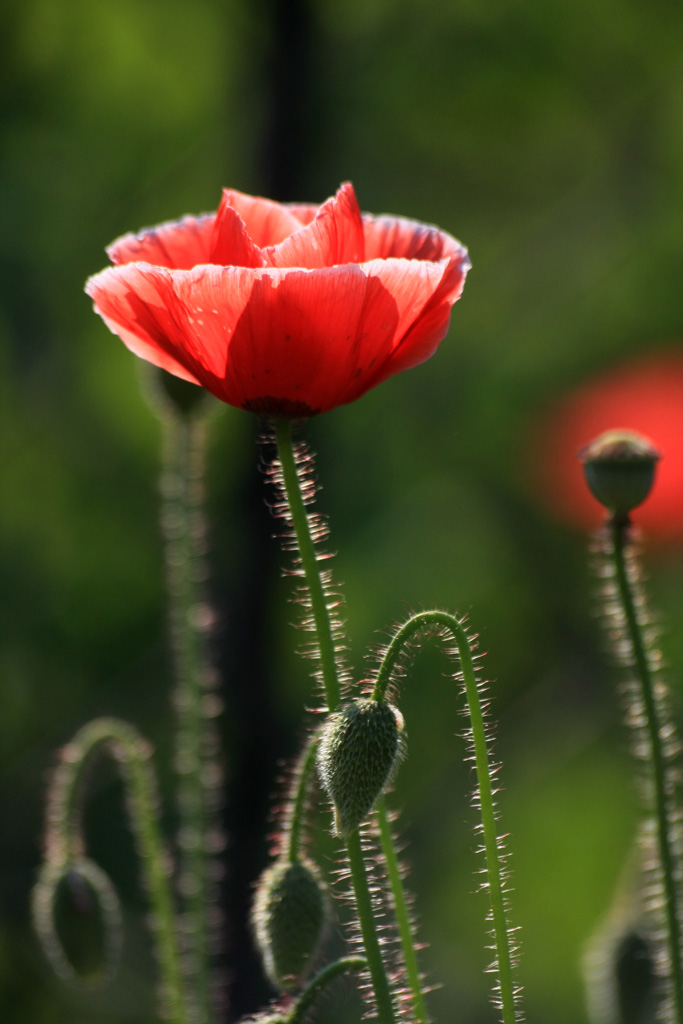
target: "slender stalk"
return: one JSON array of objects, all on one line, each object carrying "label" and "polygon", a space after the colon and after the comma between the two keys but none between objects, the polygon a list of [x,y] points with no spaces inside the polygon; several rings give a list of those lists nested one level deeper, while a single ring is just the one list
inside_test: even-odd
[{"label": "slender stalk", "polygon": [[[275,434],[284,490],[290,517],[310,597],[311,607],[317,638],[321,673],[329,713],[337,710],[342,699],[330,612],[321,576],[309,520],[305,505],[294,452],[291,420],[275,419]],[[394,1024],[395,1018],[392,998],[380,948],[359,834],[355,832],[346,840],[352,883],[363,943],[374,993],[379,1024]]]},{"label": "slender stalk", "polygon": [[46,842],[47,864],[55,880],[74,863],[77,868],[84,862],[85,840],[83,835],[81,790],[84,774],[96,753],[101,750],[108,752],[120,764],[126,788],[130,821],[139,846],[143,878],[152,909],[151,925],[160,967],[162,1009],[166,1017],[175,1024],[189,1024],[190,1020],[177,940],[177,926],[169,877],[170,873],[158,824],[158,805],[155,782],[150,761],[150,747],[133,727],[116,719],[104,718],[93,721],[79,731],[65,750],[64,760],[57,772],[49,797],[48,812],[49,828]]},{"label": "slender stalk", "polygon": [[296,774],[296,786],[291,807],[287,816],[286,828],[285,832],[289,859],[293,862],[298,860],[307,794],[312,774],[314,769],[319,736],[315,733],[309,740],[301,755]]},{"label": "slender stalk", "polygon": [[396,921],[400,937],[408,985],[412,997],[414,1024],[426,1024],[428,1017],[414,942],[413,929],[393,837],[390,818],[384,797],[380,796],[375,803],[381,844],[387,870],[387,874],[390,885]]},{"label": "slender stalk", "polygon": [[297,1000],[293,1010],[286,1016],[286,1024],[299,1024],[308,1019],[308,1015],[317,995],[331,982],[345,972],[355,970],[361,970],[366,967],[366,961],[360,957],[345,957],[325,966],[313,977]]},{"label": "slender stalk", "polygon": [[[470,641],[462,624],[456,617],[441,611],[426,611],[413,616],[396,632],[387,649],[380,666],[372,695],[374,699],[382,700],[396,665],[405,647],[416,634],[431,626],[447,631],[456,645],[470,721],[471,737],[478,783],[478,799],[481,815],[493,935],[496,951],[496,967],[498,978],[498,991],[503,1024],[514,1024],[517,1019],[512,951],[504,895],[504,881],[496,823],[491,770],[484,721]],[[392,886],[394,900],[401,900],[401,893]],[[412,948],[412,937],[408,931],[406,938]]]},{"label": "slender stalk", "polygon": [[201,506],[203,465],[206,434],[205,418],[199,415],[171,413],[164,416],[164,466],[162,492],[165,500],[162,516],[166,545],[168,586],[177,678],[175,702],[177,716],[176,769],[178,776],[178,800],[180,864],[180,888],[184,914],[184,963],[196,1008],[197,1024],[207,1024],[212,1016],[210,989],[211,938],[208,909],[215,900],[214,885],[210,879],[207,841],[217,804],[217,774],[211,761],[210,724],[205,710],[212,707],[203,631],[204,608],[201,603],[200,582],[205,576],[201,546],[204,529]]},{"label": "slender stalk", "polygon": [[319,652],[320,670],[326,696],[328,711],[334,712],[340,704],[341,693],[332,626],[326,597],[321,577],[308,515],[306,509],[294,454],[291,419],[275,419],[275,433],[284,487],[302,566],[308,587]]},{"label": "slender stalk", "polygon": [[683,969],[681,958],[683,952],[676,867],[676,859],[671,786],[666,766],[665,738],[668,726],[662,719],[661,701],[658,697],[646,645],[638,615],[636,595],[629,575],[626,556],[629,543],[628,522],[614,516],[610,523],[615,579],[618,597],[623,613],[626,631],[630,645],[635,676],[643,711],[642,722],[649,753],[647,760],[651,770],[652,798],[656,829],[656,837],[663,894],[667,957],[670,974],[670,992],[675,1022],[683,1024]]}]

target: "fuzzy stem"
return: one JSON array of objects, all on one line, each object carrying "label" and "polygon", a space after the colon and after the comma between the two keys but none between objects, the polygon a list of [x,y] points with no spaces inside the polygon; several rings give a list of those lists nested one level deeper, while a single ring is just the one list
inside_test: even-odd
[{"label": "fuzzy stem", "polygon": [[84,844],[81,821],[82,809],[79,796],[84,772],[98,750],[106,750],[120,764],[127,792],[129,817],[139,845],[143,875],[152,908],[151,924],[160,966],[162,994],[162,1009],[173,1024],[189,1024],[176,930],[176,922],[169,879],[169,869],[158,824],[158,811],[155,782],[149,758],[149,746],[133,727],[124,722],[110,718],[94,720],[79,731],[65,750],[65,761],[58,771],[50,798],[49,811],[50,826],[47,838],[47,860],[57,867],[68,867],[69,861],[83,856]]},{"label": "fuzzy stem", "polygon": [[645,730],[649,752],[648,762],[651,768],[652,794],[656,824],[656,834],[663,889],[665,924],[672,1004],[676,1023],[683,1024],[683,969],[681,961],[682,950],[678,893],[675,870],[676,852],[671,818],[671,798],[663,740],[667,725],[661,718],[653,677],[626,562],[626,551],[629,544],[629,523],[615,516],[610,523],[616,585],[632,653],[633,667],[643,708]]},{"label": "fuzzy stem", "polygon": [[[326,599],[294,454],[291,420],[275,419],[275,433],[285,495],[303,569],[309,592],[319,651],[321,674],[329,712],[337,711],[341,698],[339,676],[329,607]],[[395,1017],[389,985],[381,954],[360,839],[356,830],[347,840],[347,847],[351,877],[361,932],[376,1003],[379,1024],[394,1024]]]},{"label": "fuzzy stem", "polygon": [[178,845],[180,849],[180,886],[184,908],[185,935],[183,959],[197,1012],[197,1024],[206,1024],[212,1017],[211,996],[209,906],[216,900],[209,874],[207,843],[209,826],[214,825],[212,807],[217,801],[215,775],[207,751],[210,728],[204,709],[209,682],[202,625],[200,583],[205,575],[201,547],[203,528],[201,502],[206,425],[204,416],[174,412],[163,417],[164,437],[164,469],[162,479],[164,503],[162,518],[166,547],[168,589],[177,681],[175,699],[177,716],[176,769],[178,776]]},{"label": "fuzzy stem", "polygon": [[456,617],[441,611],[426,611],[412,616],[396,633],[390,642],[379,669],[373,693],[373,699],[383,700],[394,669],[403,649],[417,633],[430,626],[446,630],[451,636],[457,648],[468,709],[477,777],[492,924],[497,959],[496,965],[503,1024],[515,1024],[517,1018],[511,944],[505,904],[503,877],[496,823],[487,739],[470,642],[462,624]]},{"label": "fuzzy stem", "polygon": [[309,739],[301,755],[296,773],[296,785],[291,808],[287,818],[286,834],[288,855],[291,862],[296,862],[298,858],[308,790],[314,770],[319,737],[316,733]]},{"label": "fuzzy stem", "polygon": [[366,961],[360,957],[345,957],[325,966],[313,977],[297,1000],[293,1010],[286,1016],[286,1024],[301,1024],[304,1020],[308,1019],[307,1015],[317,995],[330,983],[336,978],[347,971],[360,970],[366,967]]},{"label": "fuzzy stem", "polygon": [[377,813],[380,839],[390,885],[396,921],[400,937],[408,985],[411,992],[415,1024],[426,1024],[428,1018],[417,957],[415,948],[413,931],[399,864],[393,837],[391,823],[384,796],[380,796],[375,803],[375,809]]},{"label": "fuzzy stem", "polygon": [[331,620],[320,572],[297,468],[293,445],[291,420],[278,418],[275,422],[275,434],[284,487],[302,566],[309,592],[319,652],[320,668],[329,712],[334,712],[339,707],[341,697],[339,678]]}]

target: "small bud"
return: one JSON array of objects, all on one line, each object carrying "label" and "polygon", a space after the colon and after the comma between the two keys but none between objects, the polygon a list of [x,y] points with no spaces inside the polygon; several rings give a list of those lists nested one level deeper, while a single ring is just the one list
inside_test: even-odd
[{"label": "small bud", "polygon": [[267,975],[277,988],[288,990],[296,989],[309,970],[309,965],[319,946],[324,930],[327,914],[327,898],[325,886],[316,867],[309,861],[280,858],[265,871],[258,882],[252,912],[252,924],[257,944],[261,953]]},{"label": "small bud", "polygon": [[333,803],[335,814],[335,832],[340,835],[348,835],[367,818],[375,802],[391,779],[404,753],[405,739],[403,719],[398,709],[385,702],[364,698],[350,703],[340,712],[330,716],[322,731],[317,757],[317,766],[322,785]]},{"label": "small bud", "polygon": [[623,517],[647,499],[653,485],[655,468],[660,456],[650,441],[641,435],[625,430],[605,432],[578,453],[583,464],[585,477],[589,488],[598,501],[617,517]]}]

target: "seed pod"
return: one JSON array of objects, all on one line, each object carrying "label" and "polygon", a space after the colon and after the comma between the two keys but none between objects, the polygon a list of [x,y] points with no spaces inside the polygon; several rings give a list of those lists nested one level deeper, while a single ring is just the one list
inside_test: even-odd
[{"label": "seed pod", "polygon": [[318,749],[317,764],[320,779],[334,806],[336,834],[347,836],[367,818],[375,802],[393,776],[404,754],[405,738],[403,719],[398,709],[387,703],[363,697],[351,703],[340,712],[331,716],[323,729]]},{"label": "seed pod", "polygon": [[305,860],[290,860],[284,857],[279,859],[264,872],[258,883],[252,910],[252,924],[257,944],[262,956],[266,973],[276,987],[285,990],[295,990],[308,972],[312,960],[320,944],[327,917],[327,899],[326,888],[315,865]]},{"label": "seed pod", "polygon": [[579,453],[588,486],[595,497],[614,515],[620,518],[628,515],[630,511],[646,500],[653,486],[656,464],[660,456],[648,439],[632,431],[619,430],[606,432],[596,439]]}]

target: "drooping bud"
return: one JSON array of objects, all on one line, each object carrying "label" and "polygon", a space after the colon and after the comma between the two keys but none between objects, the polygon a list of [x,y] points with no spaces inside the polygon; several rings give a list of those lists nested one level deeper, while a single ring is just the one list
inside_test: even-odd
[{"label": "drooping bud", "polygon": [[258,883],[252,910],[252,924],[257,944],[262,956],[267,975],[277,988],[288,990],[296,989],[308,972],[324,932],[328,909],[326,888],[315,865],[307,860],[280,858],[264,872]]},{"label": "drooping bud", "polygon": [[646,437],[631,431],[618,430],[605,432],[578,453],[583,466],[586,480],[592,493],[615,517],[622,518],[647,499],[653,484],[656,464],[660,457],[653,445]]},{"label": "drooping bud", "polygon": [[338,713],[331,715],[322,731],[317,757],[318,772],[323,786],[332,801],[335,813],[335,832],[347,836],[367,818],[375,802],[391,779],[404,754],[405,738],[403,718],[397,708],[385,702],[363,697],[352,702]]}]

